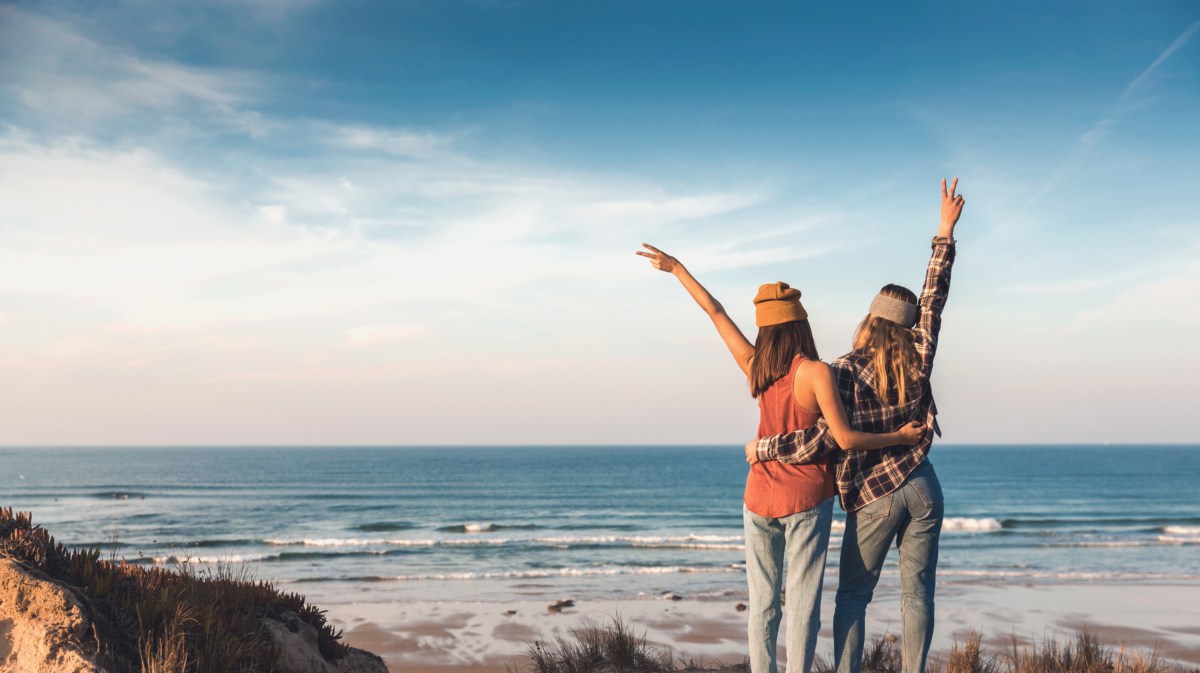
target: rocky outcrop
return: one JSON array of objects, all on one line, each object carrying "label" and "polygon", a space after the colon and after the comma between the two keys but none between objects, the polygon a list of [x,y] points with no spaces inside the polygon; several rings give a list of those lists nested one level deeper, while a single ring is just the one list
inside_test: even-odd
[{"label": "rocky outcrop", "polygon": [[[95,610],[89,600],[77,589],[53,580],[11,558],[0,557],[0,670],[4,673],[114,673],[114,669],[105,658],[98,655],[101,645],[93,625]],[[295,613],[284,612],[280,620],[264,619],[261,624],[281,656],[273,669],[278,673],[387,673],[387,668],[378,656],[352,647],[343,657],[332,663],[325,660],[319,651],[317,629],[299,618]]]},{"label": "rocky outcrop", "polygon": [[93,632],[88,600],[75,589],[49,579],[37,571],[29,570],[13,559],[0,558],[0,669],[8,673],[108,673],[96,655],[98,648]]},{"label": "rocky outcrop", "polygon": [[326,661],[319,651],[317,628],[299,619],[295,613],[284,612],[278,620],[264,619],[263,624],[280,654],[275,666],[280,673],[388,673],[381,657],[352,647],[342,658],[333,663]]}]

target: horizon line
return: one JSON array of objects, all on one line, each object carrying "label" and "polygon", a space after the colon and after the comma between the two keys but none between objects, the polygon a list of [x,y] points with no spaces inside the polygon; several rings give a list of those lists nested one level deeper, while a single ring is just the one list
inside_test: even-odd
[{"label": "horizon line", "polygon": [[[667,448],[713,448],[742,447],[737,443],[551,443],[518,443],[470,444],[466,443],[424,444],[419,443],[403,444],[376,443],[370,444],[338,444],[316,443],[309,444],[275,443],[246,444],[228,443],[165,444],[149,443],[127,444],[0,444],[0,450],[55,449],[195,449],[205,448],[226,449],[297,449],[328,448],[332,449],[353,448],[384,449],[483,448],[639,448],[644,447]],[[1032,447],[1039,446],[1064,447],[1200,447],[1200,440],[1175,442],[944,442],[938,446],[951,447]]]}]

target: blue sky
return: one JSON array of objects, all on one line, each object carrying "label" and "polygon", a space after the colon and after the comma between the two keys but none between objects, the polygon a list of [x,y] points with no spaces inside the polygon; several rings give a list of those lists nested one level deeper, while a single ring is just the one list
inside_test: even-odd
[{"label": "blue sky", "polygon": [[840,355],[876,289],[889,281],[918,286],[936,223],[938,180],[957,174],[968,202],[935,382],[947,442],[1198,441],[1190,422],[1199,377],[1200,211],[1193,198],[1200,175],[1200,9],[1193,2],[839,6],[780,3],[365,2],[230,0],[199,3],[122,1],[0,3],[0,365],[3,444],[356,443],[715,443],[744,441],[755,428],[756,408],[715,333],[673,280],[646,267],[632,252],[645,240],[678,255],[753,335],[751,298],[759,283],[785,280],[803,289],[823,357]]}]

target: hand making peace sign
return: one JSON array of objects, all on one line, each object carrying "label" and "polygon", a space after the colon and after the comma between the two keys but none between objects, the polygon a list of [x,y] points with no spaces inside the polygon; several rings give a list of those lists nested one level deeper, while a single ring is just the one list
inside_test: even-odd
[{"label": "hand making peace sign", "polygon": [[954,228],[961,214],[965,201],[962,195],[955,195],[958,178],[955,177],[948,190],[946,180],[942,178],[941,189],[942,200],[941,209],[941,221],[938,234],[940,237],[953,238]]}]

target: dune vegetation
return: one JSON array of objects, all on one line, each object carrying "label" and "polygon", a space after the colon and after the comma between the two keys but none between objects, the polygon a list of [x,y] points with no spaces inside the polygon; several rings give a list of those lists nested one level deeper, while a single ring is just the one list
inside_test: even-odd
[{"label": "dune vegetation", "polygon": [[[927,667],[927,673],[1200,673],[1200,668],[1181,666],[1164,660],[1154,653],[1104,645],[1092,634],[1082,631],[1066,642],[1047,640],[1033,644],[1013,643],[1005,650],[987,650],[979,633],[971,631],[964,642],[955,644],[945,656],[934,656]],[[699,673],[705,671],[749,671],[748,663],[714,663],[678,656],[670,649],[653,646],[630,624],[617,616],[607,624],[587,624],[550,640],[536,640],[528,643],[525,652],[530,662],[520,669],[508,667],[509,673],[682,673]],[[893,636],[878,637],[865,651],[862,669],[865,673],[903,673],[902,656],[899,641]],[[830,660],[818,658],[812,673],[835,673]]]},{"label": "dune vegetation", "polygon": [[45,529],[32,523],[30,514],[0,507],[0,558],[11,558],[30,571],[67,586],[78,588],[93,630],[90,647],[108,670],[118,673],[203,673],[207,672],[252,673],[272,671],[279,653],[262,625],[265,620],[280,620],[289,612],[316,629],[320,655],[332,661],[346,653],[340,633],[327,623],[324,613],[298,594],[281,592],[269,582],[256,580],[250,568],[240,563],[198,567],[184,562],[171,567],[144,567],[105,557],[99,549],[69,549],[56,541]]}]

